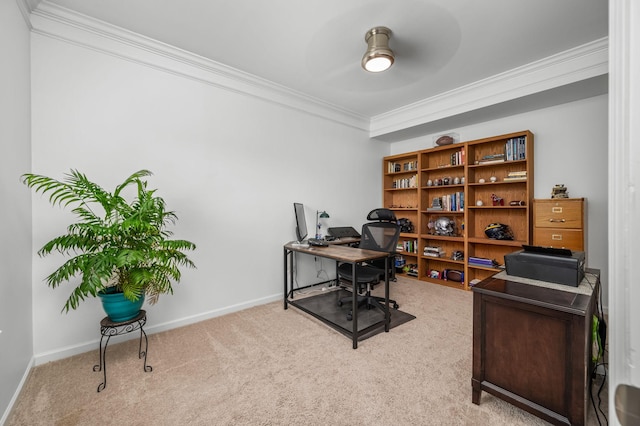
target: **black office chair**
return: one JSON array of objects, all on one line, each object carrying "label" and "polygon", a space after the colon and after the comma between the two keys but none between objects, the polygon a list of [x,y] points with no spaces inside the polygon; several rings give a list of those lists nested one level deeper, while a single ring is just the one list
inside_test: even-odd
[{"label": "black office chair", "polygon": [[[395,253],[400,233],[400,228],[392,211],[387,209],[374,209],[368,214],[367,220],[373,221],[363,225],[359,248],[390,253]],[[358,306],[365,303],[367,308],[376,307],[384,311],[384,298],[371,295],[374,286],[384,279],[385,269],[385,261],[388,265],[388,271],[394,271],[394,257],[390,256],[379,261],[357,266],[357,284],[358,294],[357,298]],[[345,263],[338,266],[338,276],[341,281],[349,282],[353,286],[352,264]],[[352,296],[341,298],[338,302],[338,306],[352,301]],[[389,300],[395,310],[399,307],[395,300]],[[349,312],[346,319],[351,320],[354,312]]]}]

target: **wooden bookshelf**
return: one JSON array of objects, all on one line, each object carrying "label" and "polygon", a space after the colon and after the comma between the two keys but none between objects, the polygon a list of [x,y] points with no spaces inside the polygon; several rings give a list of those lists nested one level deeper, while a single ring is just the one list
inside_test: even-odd
[{"label": "wooden bookshelf", "polygon": [[419,156],[417,151],[403,154],[386,157],[383,162],[383,203],[384,207],[394,211],[397,219],[408,219],[413,226],[414,232],[400,234],[399,246],[403,247],[409,245],[415,246],[414,251],[398,250],[397,254],[403,258],[406,265],[412,269],[407,273],[396,271],[397,275],[413,276],[418,264],[418,255],[419,245],[414,243],[418,241],[419,219],[419,170]]},{"label": "wooden bookshelf", "polygon": [[[471,280],[481,280],[499,271],[499,268],[485,265],[469,264],[469,257],[493,260],[499,265],[504,265],[504,255],[520,249],[523,244],[530,244],[532,232],[532,211],[534,172],[533,167],[533,135],[529,130],[386,157],[383,161],[384,172],[383,197],[384,207],[394,210],[398,218],[404,217],[411,220],[415,230],[414,234],[401,234],[401,239],[417,239],[417,253],[399,253],[405,257],[406,262],[418,265],[411,275],[421,280],[462,289],[469,289]],[[501,223],[509,226],[514,235],[514,240],[495,240],[487,237],[483,231],[490,223]],[[439,218],[446,218],[452,224],[453,232],[447,235],[438,234],[435,228]],[[463,272],[464,282],[447,280],[443,273],[446,269]],[[415,176],[416,187],[398,188],[398,178],[405,179]],[[439,257],[425,255],[425,246],[430,250],[437,247],[444,253]],[[417,169],[404,170],[404,164],[413,161]],[[452,254],[460,252],[464,254],[462,259]]]}]

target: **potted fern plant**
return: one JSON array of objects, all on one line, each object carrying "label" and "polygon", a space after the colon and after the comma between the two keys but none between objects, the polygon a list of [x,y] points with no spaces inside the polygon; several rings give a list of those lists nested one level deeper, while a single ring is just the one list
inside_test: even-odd
[{"label": "potted fern plant", "polygon": [[[156,303],[160,295],[173,293],[172,281],[179,282],[181,277],[180,267],[196,267],[184,252],[196,248],[195,244],[185,240],[171,239],[172,232],[167,230],[167,226],[176,222],[177,217],[173,211],[166,210],[165,201],[157,195],[155,189],[149,189],[145,178],[153,174],[147,170],[141,170],[128,177],[110,193],[76,170],[71,170],[62,181],[36,174],[22,174],[22,181],[37,193],[48,194],[51,204],[63,207],[70,207],[78,220],[67,227],[67,233],[54,238],[43,246],[38,252],[41,257],[56,252],[72,256],[45,279],[50,287],[55,288],[78,277],[79,281],[63,307],[65,312],[78,307],[79,303],[89,296],[100,296],[108,316],[115,322],[127,321],[137,315],[146,297],[150,304]],[[132,312],[110,312],[109,307],[115,298],[130,306]],[[134,187],[135,197],[129,203],[123,194],[130,186]]]}]

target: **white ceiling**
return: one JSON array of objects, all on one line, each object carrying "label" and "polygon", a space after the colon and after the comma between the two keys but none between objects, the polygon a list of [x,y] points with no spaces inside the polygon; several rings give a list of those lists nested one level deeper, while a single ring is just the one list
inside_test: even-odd
[{"label": "white ceiling", "polygon": [[[364,117],[373,117],[604,37],[608,34],[608,0],[321,0],[47,0],[52,3],[185,50],[264,79]],[[366,73],[359,64],[366,47],[364,36],[369,27],[388,26],[393,32],[390,45],[396,55],[396,62],[388,71],[377,74]],[[34,8],[41,0],[28,0]]]}]

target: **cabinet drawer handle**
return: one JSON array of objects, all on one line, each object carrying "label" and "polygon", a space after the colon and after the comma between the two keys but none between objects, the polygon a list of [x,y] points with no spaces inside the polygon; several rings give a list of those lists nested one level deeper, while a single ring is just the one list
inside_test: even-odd
[{"label": "cabinet drawer handle", "polygon": [[552,213],[562,213],[563,209],[562,207],[552,207]]},{"label": "cabinet drawer handle", "polygon": [[552,234],[551,237],[552,240],[557,241],[561,241],[562,239],[562,234]]},{"label": "cabinet drawer handle", "polygon": [[549,219],[549,221],[553,223],[554,222],[564,223],[565,221],[565,219]]}]

